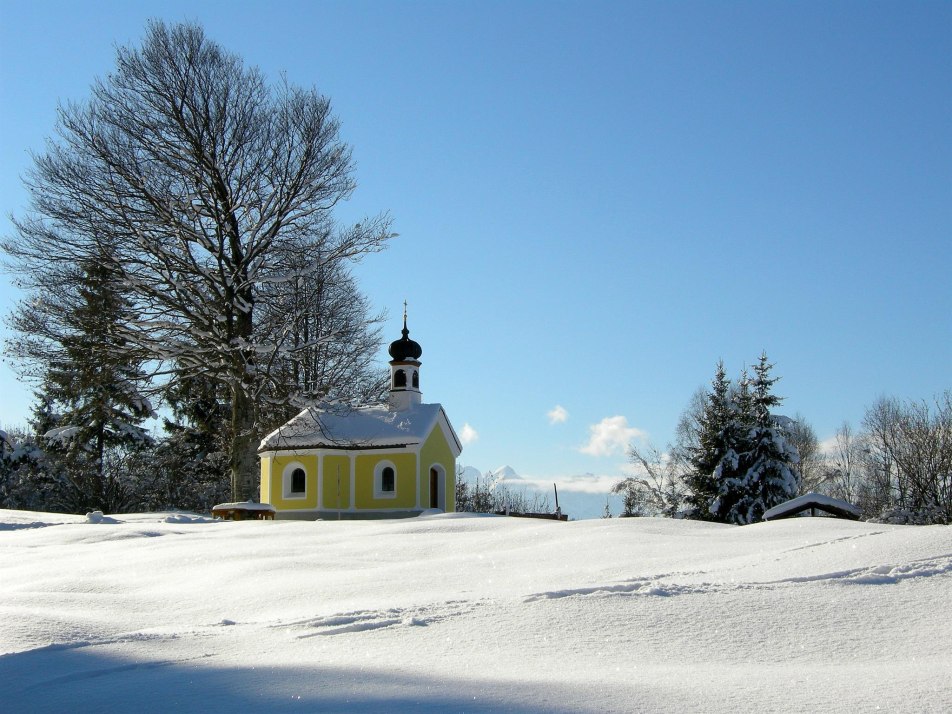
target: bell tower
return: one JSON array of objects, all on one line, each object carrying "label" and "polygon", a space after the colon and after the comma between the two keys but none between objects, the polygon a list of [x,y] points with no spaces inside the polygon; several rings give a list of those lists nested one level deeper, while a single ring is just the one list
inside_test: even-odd
[{"label": "bell tower", "polygon": [[421,403],[422,395],[420,390],[419,371],[421,364],[419,358],[422,354],[422,348],[418,343],[410,339],[407,324],[406,302],[404,304],[404,319],[402,333],[402,338],[391,343],[389,348],[391,377],[389,397],[389,407],[391,411],[401,411],[409,409]]}]

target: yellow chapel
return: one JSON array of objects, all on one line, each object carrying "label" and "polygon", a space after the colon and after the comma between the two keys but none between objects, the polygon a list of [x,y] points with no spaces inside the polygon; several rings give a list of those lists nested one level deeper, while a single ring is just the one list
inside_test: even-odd
[{"label": "yellow chapel", "polygon": [[420,388],[421,346],[409,338],[405,313],[401,338],[390,344],[390,390],[387,404],[360,408],[330,407],[306,409],[263,439],[258,450],[261,464],[260,501],[273,505],[278,519],[352,519],[413,517],[428,509],[454,510],[456,460],[462,451],[461,443],[440,403],[424,404]]}]

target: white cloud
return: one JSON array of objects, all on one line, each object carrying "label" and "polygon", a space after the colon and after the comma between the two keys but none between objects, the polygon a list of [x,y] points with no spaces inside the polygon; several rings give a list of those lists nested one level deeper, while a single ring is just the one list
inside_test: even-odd
[{"label": "white cloud", "polygon": [[[524,475],[517,472],[510,466],[503,466],[489,472],[501,482],[505,487],[524,487],[545,493],[551,491],[554,482],[560,491],[569,491],[581,493],[606,494],[610,492],[613,486],[628,474],[597,474],[589,473],[567,475],[559,474],[543,476],[533,475]],[[473,480],[482,476],[479,470],[473,467],[466,467],[464,477]]]},{"label": "white cloud", "polygon": [[644,439],[646,435],[643,431],[628,424],[626,417],[622,416],[605,417],[599,423],[589,427],[589,440],[585,445],[579,448],[580,452],[594,456],[609,456],[619,453],[624,453],[630,442],[636,439]]},{"label": "white cloud", "polygon": [[467,423],[464,423],[460,431],[459,436],[461,441],[464,446],[471,444],[478,440],[479,436],[478,432],[473,427]]},{"label": "white cloud", "polygon": [[547,412],[547,414],[550,424],[565,423],[570,415],[567,410],[560,405],[556,405],[551,411]]},{"label": "white cloud", "polygon": [[622,480],[623,476],[615,475],[585,473],[585,474],[565,476],[561,475],[545,478],[523,479],[523,482],[535,488],[541,492],[550,492],[554,482],[557,486],[560,493],[567,492],[594,494],[609,494],[612,488],[618,481]]},{"label": "white cloud", "polygon": [[818,447],[819,453],[825,456],[830,456],[835,455],[839,446],[837,436],[835,435],[819,442]]}]

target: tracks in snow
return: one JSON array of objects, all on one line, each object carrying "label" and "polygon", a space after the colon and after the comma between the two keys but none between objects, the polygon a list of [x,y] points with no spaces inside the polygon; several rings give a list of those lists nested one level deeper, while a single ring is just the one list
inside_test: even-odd
[{"label": "tracks in snow", "polygon": [[297,639],[302,639],[320,636],[329,636],[402,627],[424,627],[470,613],[486,603],[479,601],[454,600],[446,602],[407,608],[393,608],[378,610],[361,610],[305,619],[291,622],[271,625],[276,628],[291,629]]},{"label": "tracks in snow", "polygon": [[[0,661],[10,656],[85,648],[120,646],[153,641],[172,641],[184,638],[214,638],[222,635],[222,628],[234,628],[238,631],[269,629],[288,632],[294,639],[350,635],[403,628],[424,627],[475,614],[486,608],[500,606],[500,600],[487,598],[468,600],[451,600],[404,607],[357,610],[327,614],[289,621],[238,622],[226,619],[212,624],[180,630],[170,626],[51,644],[24,651],[0,655]],[[774,590],[810,584],[819,584],[835,587],[891,585],[934,577],[952,577],[952,553],[898,564],[886,564],[758,581],[712,579],[713,573],[702,571],[679,571],[573,588],[546,590],[514,598],[511,602],[529,603],[567,598],[652,597],[671,597],[735,592],[745,590]]]},{"label": "tracks in snow", "polygon": [[613,596],[658,596],[662,597],[734,591],[748,589],[777,589],[805,583],[827,582],[834,586],[879,585],[895,584],[907,580],[940,576],[952,576],[952,554],[948,554],[897,565],[887,564],[765,581],[737,582],[705,582],[687,583],[669,582],[679,576],[700,575],[704,573],[682,573],[630,579],[625,581],[582,588],[546,591],[527,596],[522,601],[527,602],[584,596],[608,597]]}]

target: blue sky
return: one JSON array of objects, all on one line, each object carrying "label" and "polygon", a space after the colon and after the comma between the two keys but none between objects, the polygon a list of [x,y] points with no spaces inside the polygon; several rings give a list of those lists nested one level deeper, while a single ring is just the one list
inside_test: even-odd
[{"label": "blue sky", "polygon": [[[29,203],[19,179],[52,130],[57,102],[83,99],[93,78],[111,71],[115,45],[139,42],[148,18],[199,21],[209,36],[270,75],[317,88],[331,98],[357,163],[358,191],[338,215],[343,222],[389,210],[399,235],[387,251],[362,262],[355,271],[374,305],[390,312],[387,339],[398,338],[403,300],[409,301],[411,335],[423,345],[423,399],[442,402],[458,430],[471,436],[461,460],[482,470],[509,463],[521,474],[547,480],[583,474],[621,476],[626,439],[665,445],[694,390],[708,383],[720,358],[732,376],[768,351],[787,414],[801,413],[824,439],[845,419],[858,426],[866,407],[881,395],[926,400],[952,385],[952,5],[947,2],[177,2],[0,2],[0,230],[9,234],[8,213],[22,213]],[[6,363],[0,369],[0,426],[25,424],[32,396]],[[0,276],[0,311],[7,314],[18,297],[8,276]]]}]

